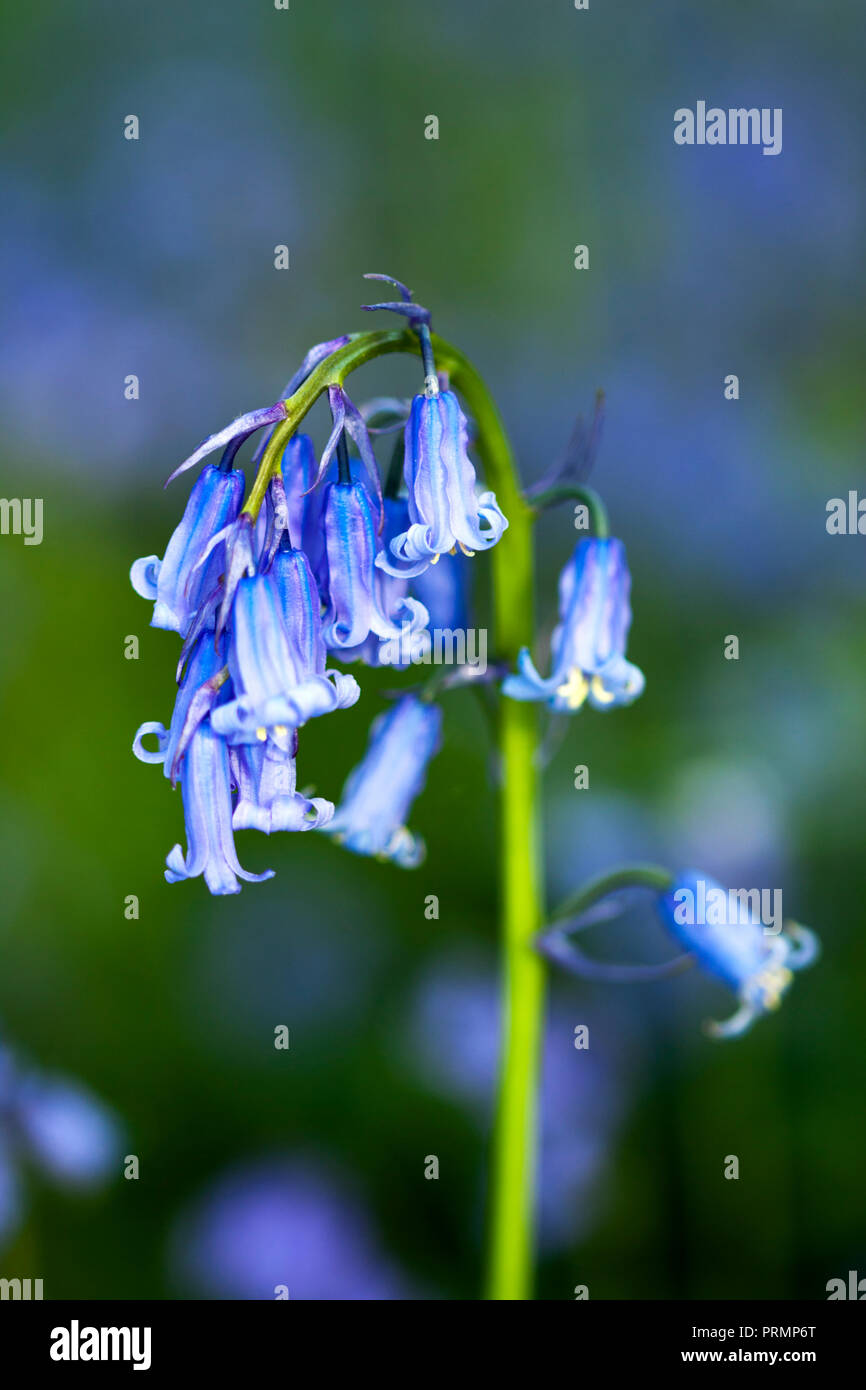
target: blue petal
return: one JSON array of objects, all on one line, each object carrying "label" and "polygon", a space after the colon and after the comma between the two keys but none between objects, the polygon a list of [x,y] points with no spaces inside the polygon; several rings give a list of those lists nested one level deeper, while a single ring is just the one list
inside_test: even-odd
[{"label": "blue petal", "polygon": [[130,571],[130,580],[133,588],[138,595],[150,601],[156,601],[158,589],[158,580],[161,562],[158,556],[153,555],[137,559],[133,564]]},{"label": "blue petal", "polygon": [[424,844],[408,830],[405,823],[410,807],[424,786],[429,762],[439,747],[442,717],[440,707],[412,696],[407,696],[372,723],[365,757],[347,779],[336,815],[326,829],[355,853],[388,858],[402,867],[413,867],[422,861]]},{"label": "blue petal", "polygon": [[210,466],[205,469],[193,488],[181,521],[171,537],[158,572],[156,601],[152,622],[152,626],[177,631],[184,637],[202,600],[214,587],[224,566],[225,556],[223,544],[212,544],[237,517],[243,499],[244,477],[240,471],[222,472],[218,467]]},{"label": "blue petal", "polygon": [[165,878],[171,883],[203,874],[208,888],[215,896],[240,892],[238,877],[251,882],[259,882],[274,876],[270,870],[258,875],[243,870],[237,860],[232,831],[231,786],[226,744],[215,735],[207,723],[197,729],[184,759],[181,777],[188,849],[185,857],[179,844],[167,856]]}]

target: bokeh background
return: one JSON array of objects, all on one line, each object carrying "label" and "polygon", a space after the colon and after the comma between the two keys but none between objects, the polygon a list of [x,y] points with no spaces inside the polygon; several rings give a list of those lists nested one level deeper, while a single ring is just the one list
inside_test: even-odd
[{"label": "bokeh background", "polygon": [[[553,897],[623,859],[697,865],[729,885],[783,885],[786,910],[821,931],[824,960],[797,980],[779,1015],[723,1047],[700,1036],[701,1018],[726,1014],[731,1000],[697,974],[639,989],[556,981],[545,1055],[540,1297],[566,1300],[584,1282],[593,1298],[822,1297],[828,1279],[866,1268],[864,1165],[864,538],[826,535],[826,500],[863,485],[864,26],[857,3],[769,0],[711,5],[495,0],[252,3],[95,0],[83,9],[16,6],[3,17],[2,495],[44,498],[44,544],[2,536],[0,1030],[21,1064],[77,1079],[114,1115],[121,1138],[109,1179],[79,1194],[25,1164],[24,1189],[0,1251],[0,1274],[44,1277],[46,1297],[272,1297],[277,1282],[308,1298],[475,1298],[479,1292],[496,1012],[494,791],[486,727],[469,692],[447,697],[445,745],[412,818],[430,852],[414,873],[348,856],[321,836],[238,837],[241,862],[277,878],[214,901],[200,882],[166,886],[162,862],[181,832],[180,796],[129,752],[138,723],[169,716],[176,640],[154,629],[126,579],[131,559],[163,549],[189,488],[161,481],[199,439],[241,410],[271,402],[309,344],[361,326],[367,269],[399,275],[481,368],[501,404],[528,481],[548,470],[599,386],[608,393],[604,442],[593,477],[630,552],[634,616],[629,656],[647,673],[647,692],[631,710],[581,714],[552,740],[545,784],[547,871]],[[696,103],[784,108],[784,152],[674,146],[673,110]],[[390,682],[368,676],[360,706],[304,731],[301,778],[335,799]],[[575,538],[567,508],[542,520],[538,590],[543,631],[553,624],[556,574]],[[614,958],[661,958],[668,948],[647,907],[594,944]],[[414,389],[415,364],[389,359],[352,380],[354,397]],[[485,622],[483,560],[476,560],[478,626]],[[590,1024],[590,1052],[573,1050],[574,1024]],[[573,790],[575,764],[590,765],[590,791]],[[139,1156],[139,1180],[120,1176],[124,1154]],[[589,244],[590,270],[573,269],[575,244]],[[740,661],[722,659],[726,635],[739,635]],[[274,270],[273,247],[290,246],[290,270]],[[723,1180],[727,1154],[740,1156],[740,1181]],[[140,117],[140,140],[123,139],[125,115]],[[724,400],[723,378],[739,375],[740,400]],[[140,376],[140,400],[124,400],[126,374]],[[288,1053],[272,1046],[278,1024],[292,1030]],[[424,919],[427,894],[440,896],[440,920]],[[426,115],[439,116],[440,140],[424,140]],[[439,1156],[440,1180],[424,1180],[427,1154]],[[126,635],[140,637],[139,660],[124,659]],[[123,916],[128,894],[140,897],[139,920]]]}]

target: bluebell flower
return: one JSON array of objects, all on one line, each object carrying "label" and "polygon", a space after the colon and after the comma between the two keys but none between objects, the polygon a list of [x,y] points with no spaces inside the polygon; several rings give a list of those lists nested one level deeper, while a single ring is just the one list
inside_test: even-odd
[{"label": "bluebell flower", "polygon": [[288,530],[293,544],[306,555],[321,590],[325,589],[324,540],[322,518],[323,488],[314,486],[319,470],[312,440],[307,434],[295,434],[288,440],[281,461],[281,473],[286,493]]},{"label": "bluebell flower", "polygon": [[[374,565],[372,575],[373,594],[377,613],[387,615],[400,625],[400,637],[384,636],[375,631],[370,631],[365,641],[357,647],[340,648],[340,657],[344,662],[359,660],[372,667],[408,665],[414,657],[420,658],[430,640],[426,627],[429,617],[426,607],[418,598],[409,596],[410,579],[389,574]],[[407,500],[384,497],[383,502],[385,518],[382,545],[387,546],[389,540],[405,528],[408,518]]]},{"label": "bluebell flower", "polygon": [[208,466],[203,471],[192,490],[181,521],[171,537],[162,560],[153,555],[134,561],[130,574],[132,584],[137,593],[155,603],[151,626],[176,631],[186,636],[196,611],[214,588],[225,564],[224,546],[219,543],[208,550],[213,539],[237,518],[244,495],[244,474],[236,470],[224,471],[215,466]]},{"label": "bluebell flower", "polygon": [[21,1217],[23,1205],[19,1172],[22,1162],[29,1161],[51,1180],[70,1188],[85,1189],[106,1180],[114,1166],[120,1171],[121,1142],[120,1129],[113,1115],[83,1086],[64,1077],[45,1075],[17,1063],[8,1048],[0,1044],[0,1242],[12,1234]]},{"label": "bluebell flower", "polygon": [[324,618],[324,635],[327,646],[342,653],[363,645],[370,634],[379,639],[398,639],[407,631],[411,635],[427,625],[427,610],[416,600],[394,592],[379,582],[376,569],[377,537],[369,495],[363,483],[355,478],[347,482],[338,481],[326,486],[323,510],[328,576],[327,608]]},{"label": "bluebell flower", "polygon": [[273,876],[271,869],[257,875],[245,871],[238,862],[232,831],[232,786],[227,745],[212,729],[209,721],[205,720],[196,727],[182,761],[180,773],[188,849],[185,856],[179,844],[175,845],[166,858],[165,881],[172,883],[202,875],[210,892],[215,895],[235,894],[241,890],[237,878],[259,883]]},{"label": "bluebell flower", "polygon": [[368,1214],[352,1184],[317,1157],[285,1158],[274,1157],[236,1167],[213,1182],[177,1224],[172,1243],[173,1265],[183,1285],[204,1298],[273,1301],[276,1297],[315,1301],[385,1301],[409,1299],[416,1295],[382,1248]]},{"label": "bluebell flower", "polygon": [[[196,644],[181,681],[169,730],[156,721],[143,724],[136,733],[132,751],[142,762],[163,763],[166,776],[181,781],[188,850],[185,857],[179,844],[167,855],[165,876],[169,884],[203,874],[209,889],[215,896],[240,892],[238,877],[254,883],[272,877],[272,870],[256,876],[240,868],[232,834],[232,782],[226,743],[213,732],[209,717],[215,710],[216,702],[230,692],[224,680],[225,641],[206,633]],[[158,743],[155,750],[146,749],[142,739],[155,734]]]},{"label": "bluebell flower", "polygon": [[425,851],[423,840],[409,832],[406,821],[411,806],[425,784],[428,764],[440,745],[442,715],[438,706],[409,694],[372,722],[366,754],[347,779],[336,814],[325,830],[353,852],[392,860],[403,868],[415,867],[422,862]]},{"label": "bluebell flower", "polygon": [[234,698],[216,707],[210,719],[216,732],[234,743],[264,741],[269,732],[297,728],[310,718],[356,703],[360,692],[354,677],[325,669],[325,650],[322,635],[319,593],[308,562],[300,550],[279,549],[270,571],[241,579],[235,595],[228,658]]},{"label": "bluebell flower", "polygon": [[288,740],[270,737],[264,743],[242,744],[229,748],[229,761],[238,796],[232,821],[234,830],[247,828],[261,831],[267,834],[279,831],[301,831],[323,827],[333,818],[334,804],[322,798],[308,799],[296,791],[296,773],[297,735],[295,730]]},{"label": "bluebell flower", "polygon": [[414,397],[405,429],[404,476],[408,491],[409,527],[390,542],[390,547],[377,558],[377,564],[386,571],[406,576],[418,575],[441,555],[458,548],[468,555],[489,548],[497,542],[508,525],[492,491],[476,492],[476,474],[467,452],[467,420],[453,391],[436,391]]},{"label": "bluebell flower", "polygon": [[734,1015],[724,1023],[708,1023],[705,1028],[715,1037],[726,1038],[743,1034],[759,1016],[778,1007],[796,972],[816,960],[819,951],[816,935],[796,923],[786,923],[782,931],[762,924],[757,905],[723,889],[717,882],[692,870],[681,874],[666,893],[658,897],[658,910],[666,929],[695,957],[701,968],[724,983],[736,996],[740,1005]]},{"label": "bluebell flower", "polygon": [[602,709],[630,703],[641,694],[645,683],[642,672],[625,659],[626,640],[632,616],[629,604],[630,580],[623,543],[614,539],[582,539],[561,574],[559,586],[559,624],[551,637],[552,673],[547,679],[540,677],[525,647],[518,657],[518,674],[508,675],[503,684],[503,694],[518,700],[543,700],[558,712],[574,712],[588,699],[592,706]]},{"label": "bluebell flower", "polygon": [[[163,763],[165,776],[175,783],[179,766],[194,729],[209,712],[221,689],[219,678],[225,667],[226,641],[224,637],[215,641],[212,633],[205,633],[196,641],[183,671],[169,728],[157,721],[146,721],[137,730],[133,744],[134,755],[143,763]],[[149,736],[155,736],[158,743],[155,750],[147,748],[142,740]]]}]

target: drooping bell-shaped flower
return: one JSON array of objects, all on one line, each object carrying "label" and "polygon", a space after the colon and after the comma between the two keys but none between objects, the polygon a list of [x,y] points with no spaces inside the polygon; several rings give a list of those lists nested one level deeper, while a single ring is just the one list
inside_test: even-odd
[{"label": "drooping bell-shaped flower", "polygon": [[404,446],[404,477],[408,491],[409,525],[378,558],[376,563],[387,572],[408,576],[419,574],[442,555],[458,547],[468,554],[491,548],[500,538],[508,524],[491,491],[477,491],[475,470],[468,456],[468,434],[466,418],[453,391],[432,391],[414,397],[405,429]]},{"label": "drooping bell-shaped flower", "polygon": [[[425,606],[418,598],[409,596],[410,582],[406,577],[397,577],[374,565],[372,575],[373,595],[378,613],[387,615],[400,625],[400,638],[384,637],[372,630],[359,647],[340,649],[340,657],[344,662],[359,660],[370,666],[407,666],[414,657],[419,659],[430,639],[426,627],[428,617]],[[390,539],[405,529],[408,521],[408,508],[406,500],[387,497],[383,499],[385,519],[381,544],[386,547]]]},{"label": "drooping bell-shaped flower", "polygon": [[347,779],[337,812],[325,830],[353,852],[391,860],[402,867],[414,867],[422,862],[425,851],[424,842],[407,828],[406,821],[412,804],[424,786],[429,762],[439,747],[442,717],[438,706],[410,695],[405,697],[373,722],[365,755]]},{"label": "drooping bell-shaped flower", "polygon": [[269,731],[296,728],[308,719],[355,703],[361,693],[353,677],[337,672],[326,672],[318,590],[307,559],[301,551],[280,548],[270,571],[241,579],[235,594],[228,659],[234,698],[214,709],[211,719],[214,730],[233,743],[264,741]]},{"label": "drooping bell-shaped flower", "polygon": [[319,467],[312,440],[307,434],[296,434],[289,439],[282,457],[281,472],[286,494],[288,531],[293,544],[306,555],[320,588],[324,588],[324,537],[322,523],[323,488],[315,486]]},{"label": "drooping bell-shaped flower", "polygon": [[185,637],[200,605],[212,592],[225,565],[225,549],[221,542],[208,550],[214,538],[237,518],[244,495],[244,474],[237,470],[224,471],[216,466],[208,466],[203,471],[192,490],[181,521],[171,537],[162,560],[153,555],[134,561],[130,574],[133,587],[140,596],[155,602],[151,626],[176,631]]},{"label": "drooping bell-shaped flower", "polygon": [[662,921],[674,938],[695,956],[699,966],[731,988],[740,1003],[734,1015],[724,1023],[709,1022],[705,1028],[712,1036],[724,1038],[742,1035],[760,1015],[777,1008],[796,971],[814,962],[819,951],[816,935],[795,923],[762,923],[759,902],[754,900],[754,893],[726,890],[706,876],[691,870],[679,875],[669,890],[658,897],[658,910]]},{"label": "drooping bell-shaped flower", "polygon": [[287,736],[270,737],[263,743],[241,744],[231,748],[229,754],[231,770],[237,790],[237,799],[233,816],[233,829],[255,829],[268,834],[278,831],[301,831],[323,827],[333,818],[334,804],[322,798],[307,799],[296,791],[296,759],[298,738],[296,731],[289,731]]},{"label": "drooping bell-shaped flower", "polygon": [[354,478],[329,484],[325,490],[323,514],[328,574],[327,608],[324,618],[324,637],[327,646],[342,653],[362,646],[371,634],[378,639],[393,639],[419,631],[427,625],[428,614],[422,604],[379,583],[376,570],[377,540],[376,525],[368,492],[363,483]]},{"label": "drooping bell-shaped flower", "polygon": [[559,624],[551,637],[552,671],[547,679],[540,677],[526,648],[519,653],[517,674],[508,675],[503,684],[503,693],[516,700],[543,700],[558,712],[574,712],[587,700],[600,710],[630,703],[641,694],[645,683],[643,673],[625,658],[626,641],[632,615],[629,604],[630,580],[623,544],[618,539],[581,539],[559,579]]},{"label": "drooping bell-shaped flower", "polygon": [[[157,721],[144,722],[136,732],[132,750],[139,760],[146,763],[163,763],[165,776],[174,782],[178,776],[179,766],[194,729],[210,712],[217,698],[224,698],[228,692],[220,677],[224,674],[227,644],[225,637],[215,641],[213,633],[204,633],[194,644],[181,678],[169,728]],[[144,745],[143,738],[155,735],[158,747],[154,751]]]},{"label": "drooping bell-shaped flower", "polygon": [[213,895],[235,894],[240,891],[239,877],[250,882],[261,882],[273,876],[272,870],[256,875],[245,871],[238,862],[232,831],[232,788],[227,744],[212,729],[209,721],[205,720],[196,728],[182,762],[180,773],[188,849],[185,856],[179,843],[173,847],[166,859],[165,879],[170,883],[203,875],[208,888]]}]

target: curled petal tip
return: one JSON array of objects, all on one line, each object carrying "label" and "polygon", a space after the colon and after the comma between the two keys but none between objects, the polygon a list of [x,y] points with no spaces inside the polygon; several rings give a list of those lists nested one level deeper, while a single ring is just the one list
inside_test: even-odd
[{"label": "curled petal tip", "polygon": [[785,931],[795,949],[789,952],[785,964],[792,970],[802,969],[811,964],[819,958],[821,953],[820,942],[815,932],[801,924],[791,921],[786,924]]},{"label": "curled petal tip", "polygon": [[731,1017],[723,1022],[708,1020],[703,1023],[703,1030],[706,1035],[717,1040],[723,1040],[744,1035],[761,1014],[761,1009],[752,1003],[744,1002]]}]

